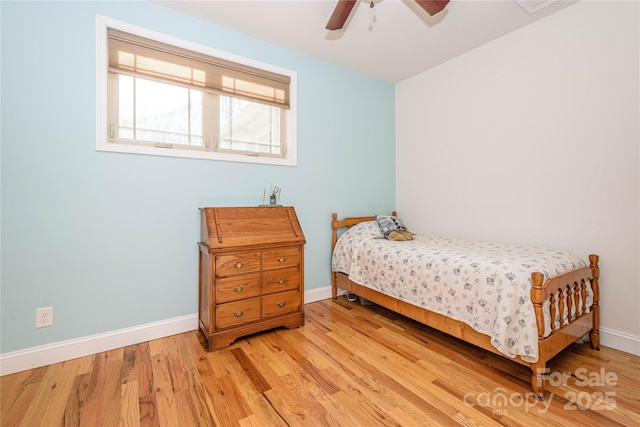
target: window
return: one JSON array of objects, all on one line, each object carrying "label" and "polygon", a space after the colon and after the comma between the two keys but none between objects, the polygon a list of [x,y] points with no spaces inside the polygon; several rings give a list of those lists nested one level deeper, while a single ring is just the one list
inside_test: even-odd
[{"label": "window", "polygon": [[121,23],[99,16],[97,22],[97,104],[98,120],[97,150],[285,165],[296,166],[296,128],[295,124],[296,90],[296,74],[292,72]]}]

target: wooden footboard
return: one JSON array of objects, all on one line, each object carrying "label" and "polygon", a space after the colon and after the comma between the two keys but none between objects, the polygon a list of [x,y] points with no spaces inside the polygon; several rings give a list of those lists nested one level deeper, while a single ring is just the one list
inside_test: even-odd
[{"label": "wooden footboard", "polygon": [[[576,340],[590,332],[591,347],[599,350],[599,256],[589,255],[590,265],[567,272],[544,280],[544,274],[537,272],[532,273],[533,286],[531,292],[539,338],[538,343],[539,359],[533,363],[517,357],[510,360],[531,367],[531,387],[536,398],[544,401],[544,381],[549,374],[546,364],[553,357]],[[474,330],[467,324],[396,299],[351,281],[345,273],[332,272],[332,298],[337,298],[339,288],[441,331],[499,355],[506,357],[491,345],[491,338]],[[375,220],[375,216],[354,217],[338,220],[335,212],[332,221],[332,253],[338,240],[338,229],[352,226],[361,222]],[[558,323],[551,321],[550,333],[545,336],[545,325],[543,307],[544,301],[549,301],[550,313],[557,313]],[[591,287],[593,300],[590,308],[587,307],[587,286]]]},{"label": "wooden footboard", "polygon": [[[590,334],[591,347],[599,351],[599,257],[592,253],[589,257],[590,265],[567,272],[544,280],[544,275],[538,271],[531,274],[533,285],[531,291],[531,299],[536,317],[538,333],[539,358],[537,362],[531,364],[532,374],[531,381],[532,388],[537,398],[544,399],[544,380],[548,373],[546,362],[572,343],[586,334]],[[550,334],[545,337],[545,330],[543,306],[545,301],[549,301],[549,309],[551,317],[550,328]],[[593,301],[590,307],[587,306],[587,287],[591,288]]]}]

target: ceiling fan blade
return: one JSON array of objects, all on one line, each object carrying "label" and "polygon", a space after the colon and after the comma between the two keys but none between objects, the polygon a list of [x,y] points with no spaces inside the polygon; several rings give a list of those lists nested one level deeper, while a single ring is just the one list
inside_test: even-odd
[{"label": "ceiling fan blade", "polygon": [[339,0],[325,28],[328,30],[335,30],[340,29],[343,27],[357,0]]},{"label": "ceiling fan blade", "polygon": [[432,16],[438,13],[444,9],[447,4],[448,4],[449,0],[415,0],[417,4],[425,10],[428,14]]}]

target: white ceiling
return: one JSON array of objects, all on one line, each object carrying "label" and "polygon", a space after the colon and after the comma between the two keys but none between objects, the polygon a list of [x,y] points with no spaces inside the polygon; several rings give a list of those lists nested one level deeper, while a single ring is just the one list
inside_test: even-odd
[{"label": "white ceiling", "polygon": [[575,3],[571,1],[523,0],[531,8],[539,8],[538,12],[530,13],[513,0],[452,0],[440,14],[431,17],[412,0],[375,0],[375,8],[369,8],[370,0],[358,0],[343,30],[327,31],[325,26],[338,0],[184,0],[170,1],[158,0],[161,5],[275,44],[393,83],[397,83]]}]

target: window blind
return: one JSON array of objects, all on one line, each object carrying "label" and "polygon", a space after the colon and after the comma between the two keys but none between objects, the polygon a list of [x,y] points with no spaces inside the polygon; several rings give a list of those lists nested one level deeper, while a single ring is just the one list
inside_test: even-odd
[{"label": "window blind", "polygon": [[283,108],[290,109],[290,77],[211,56],[110,28],[108,32],[109,72],[119,73],[171,82],[203,90],[207,89],[228,96],[235,96]]}]

